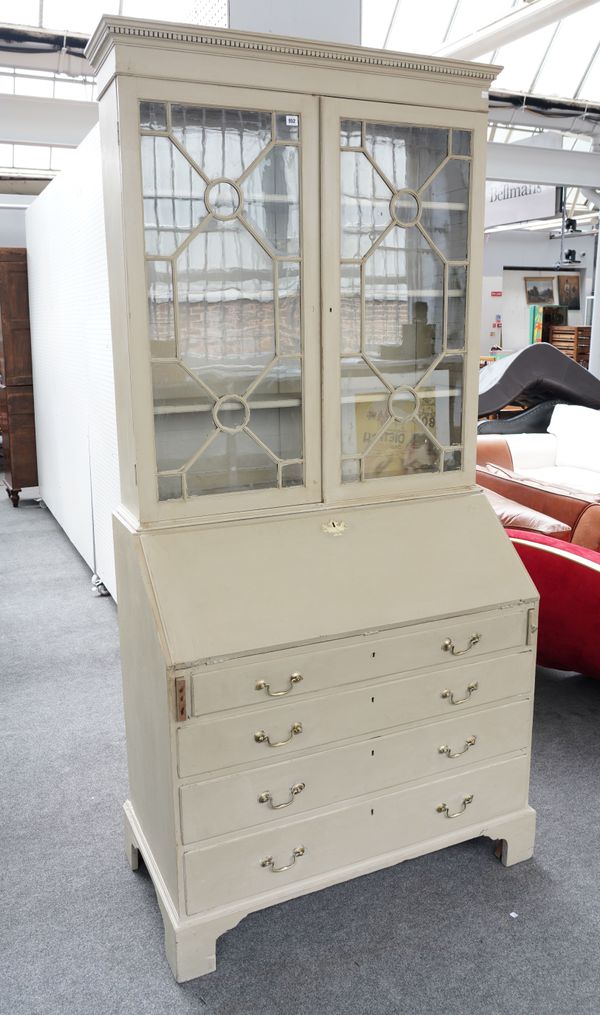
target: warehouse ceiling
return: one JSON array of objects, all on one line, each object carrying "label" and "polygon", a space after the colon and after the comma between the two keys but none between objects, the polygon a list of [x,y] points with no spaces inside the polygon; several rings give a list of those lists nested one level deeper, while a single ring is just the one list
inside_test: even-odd
[{"label": "warehouse ceiling", "polygon": [[[363,5],[363,44],[420,53],[440,53],[465,57],[466,45],[458,53],[459,43],[470,41],[468,58],[501,64],[504,68],[494,83],[494,88],[540,95],[600,102],[600,2],[577,3],[536,0],[528,3],[523,0],[385,0],[366,1]],[[477,49],[477,38],[483,46],[495,33],[497,37],[519,36],[506,44]],[[515,21],[515,30],[510,32],[510,21]],[[487,35],[483,31],[488,25],[491,32]]]},{"label": "warehouse ceiling", "polygon": [[[420,53],[443,53],[502,64],[504,68],[493,87],[523,93],[600,102],[600,2],[586,0],[424,0],[363,0],[363,45]],[[0,0],[0,23],[48,29],[55,32],[91,34],[103,13],[135,17],[164,19],[168,12],[168,20],[226,26],[228,0],[169,0],[168,11],[163,0]],[[494,45],[494,36],[513,39],[500,45]]]},{"label": "warehouse ceiling", "polygon": [[[587,152],[600,149],[600,0],[367,0],[363,0],[363,45],[493,62],[504,65],[491,93],[489,140]],[[89,130],[96,118],[95,83],[83,54],[87,39],[103,14],[153,18],[226,27],[228,20],[228,0],[170,0],[167,11],[163,0],[0,0],[0,191],[13,188],[14,178],[25,178],[35,190],[34,178],[41,188],[68,160],[69,152]],[[564,106],[556,107],[554,96],[561,97]]]}]

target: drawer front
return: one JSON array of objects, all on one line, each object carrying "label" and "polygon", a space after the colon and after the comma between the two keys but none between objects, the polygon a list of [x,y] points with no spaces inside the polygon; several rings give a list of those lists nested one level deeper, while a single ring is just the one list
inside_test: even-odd
[{"label": "drawer front", "polygon": [[[449,668],[460,664],[460,659],[444,646],[449,638],[457,652],[468,651],[467,659],[521,646],[526,643],[527,609],[521,608],[445,620],[393,632],[342,640],[316,648],[312,646],[286,653],[274,653],[241,661],[236,665],[211,666],[192,673],[192,714],[198,716],[217,711],[252,705],[281,703],[320,690],[415,669],[447,664]],[[472,635],[479,635],[479,640],[468,649]]]},{"label": "drawer front", "polygon": [[[368,799],[326,814],[270,827],[255,834],[184,852],[187,911],[189,915],[278,889],[399,849],[438,838],[440,848],[446,844],[448,833],[472,826],[474,835],[481,834],[482,823],[524,807],[527,799],[528,759],[523,757],[471,770],[415,788]],[[292,866],[287,870],[276,872],[262,863],[270,858],[274,867]],[[459,813],[454,820],[436,809],[445,803],[450,814]],[[465,799],[472,796],[472,803],[464,804]],[[303,854],[294,857],[294,849]]]},{"label": "drawer front", "polygon": [[528,752],[531,732],[531,702],[520,701],[387,735],[363,742],[307,755],[303,754],[279,764],[183,786],[180,790],[182,841],[187,844],[278,820],[294,818],[298,814],[404,783],[449,775],[458,769],[520,750]]},{"label": "drawer front", "polygon": [[387,681],[345,691],[300,698],[273,710],[268,708],[187,723],[177,730],[179,777],[185,777],[243,764],[271,763],[281,761],[283,756],[318,746],[440,716],[450,716],[473,707],[531,692],[534,655],[528,650],[516,654],[484,660],[467,665]]}]

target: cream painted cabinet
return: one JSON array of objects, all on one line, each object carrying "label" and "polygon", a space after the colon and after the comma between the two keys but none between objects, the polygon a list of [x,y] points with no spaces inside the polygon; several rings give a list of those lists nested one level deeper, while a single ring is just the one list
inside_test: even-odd
[{"label": "cream painted cabinet", "polygon": [[535,815],[527,803],[537,596],[473,478],[486,107],[484,95],[495,68],[356,48],[105,17],[90,42],[89,57],[98,74],[122,500],[114,523],[130,787],[125,809],[128,856],[134,867],[140,851],[152,878],[165,924],[166,954],[179,981],[213,970],[216,938],[249,912],[474,836],[501,840],[505,865],[532,855]]}]

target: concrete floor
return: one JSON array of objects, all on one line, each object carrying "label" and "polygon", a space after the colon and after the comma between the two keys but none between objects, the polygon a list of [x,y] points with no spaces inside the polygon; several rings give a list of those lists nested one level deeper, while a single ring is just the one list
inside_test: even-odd
[{"label": "concrete floor", "polygon": [[495,859],[488,839],[475,840],[250,916],[219,941],[217,972],[179,987],[164,959],[161,918],[147,873],[129,871],[121,846],[121,804],[127,792],[116,617],[114,602],[91,592],[89,571],[47,511],[26,500],[16,511],[4,495],[0,500],[0,848],[3,918],[0,924],[0,1010],[8,1015],[188,1015],[471,1015],[597,1015],[600,1011],[599,768],[600,682],[540,670],[538,677],[531,798],[539,819],[536,855],[532,860],[506,870]]}]

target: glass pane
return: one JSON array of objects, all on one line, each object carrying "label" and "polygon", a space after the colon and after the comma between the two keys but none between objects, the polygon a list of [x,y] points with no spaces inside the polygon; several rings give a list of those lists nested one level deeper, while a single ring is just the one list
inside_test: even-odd
[{"label": "glass pane", "polygon": [[176,351],[172,271],[170,261],[148,261],[146,265],[148,300],[148,320],[151,354],[153,358],[164,357],[175,357]]},{"label": "glass pane", "polygon": [[251,413],[248,427],[279,460],[302,459],[302,384],[301,363],[299,359],[283,359],[274,365],[256,387],[249,398]]},{"label": "glass pane", "polygon": [[419,385],[419,417],[436,439],[440,445],[445,446],[460,444],[462,440],[463,361],[461,356],[453,356],[444,358],[429,377]]},{"label": "glass pane", "polygon": [[262,489],[278,486],[277,465],[253,439],[243,431],[235,434],[220,433],[191,467],[186,474],[188,496],[224,493],[243,490]]},{"label": "glass pane", "polygon": [[142,136],[141,141],[142,172],[144,207],[144,224],[146,252],[152,255],[160,254],[171,255],[195,227],[206,215],[206,207],[202,199],[205,187],[202,180],[168,138],[162,137]]},{"label": "glass pane", "polygon": [[341,427],[342,455],[363,454],[390,419],[388,404],[390,391],[375,374],[361,357],[343,358],[341,366]]},{"label": "glass pane", "polygon": [[[103,13],[108,13],[107,7],[116,13],[115,6],[103,0],[88,0],[84,3],[67,0],[44,0],[43,7],[40,3],[39,10],[42,16],[44,27],[51,30],[62,30],[66,33],[66,29],[74,33],[82,33],[90,35],[97,25]],[[32,24],[38,25],[37,18]]]},{"label": "glass pane", "polygon": [[362,143],[362,122],[353,120],[346,119],[341,121],[340,130],[340,142],[341,146],[361,147]]},{"label": "glass pane", "polygon": [[212,408],[214,400],[208,395],[197,381],[177,362],[159,362],[152,363],[154,400],[155,414],[190,411],[204,411]]},{"label": "glass pane", "polygon": [[164,103],[149,101],[142,101],[140,104],[140,125],[143,129],[160,130],[166,130],[167,124],[166,107]]},{"label": "glass pane", "polygon": [[368,250],[386,226],[391,223],[390,204],[392,193],[363,153],[351,152],[341,152],[341,257],[346,258],[361,258]]},{"label": "glass pane", "polygon": [[282,485],[284,488],[294,486],[303,485],[304,481],[304,467],[302,463],[296,463],[282,467]]},{"label": "glass pane", "polygon": [[417,229],[403,229],[397,226],[391,230],[368,258],[365,265],[365,353],[393,387],[403,384],[414,385],[442,350],[443,330],[443,264]]},{"label": "glass pane", "polygon": [[469,156],[471,153],[471,138],[472,132],[453,129],[452,132],[452,150],[453,154],[458,155]]},{"label": "glass pane", "polygon": [[172,133],[200,167],[209,179],[224,177],[235,180],[243,173],[271,140],[271,114],[267,112],[175,105],[171,105]]},{"label": "glass pane", "polygon": [[239,431],[247,425],[250,415],[249,407],[245,401],[241,397],[233,395],[227,395],[217,400],[214,405],[212,413],[215,423],[218,429],[225,432],[230,433]]},{"label": "glass pane", "polygon": [[297,147],[281,145],[274,148],[259,161],[242,186],[244,197],[244,215],[266,240],[276,253],[283,255],[297,255],[299,251],[300,226],[299,221],[299,155]]},{"label": "glass pane", "polygon": [[445,452],[443,458],[443,464],[444,472],[455,471],[459,471],[462,467],[462,449],[453,449],[453,450]]},{"label": "glass pane", "polygon": [[360,481],[360,461],[357,459],[348,459],[342,461],[341,465],[342,483],[356,482]]},{"label": "glass pane", "polygon": [[440,470],[440,452],[434,443],[430,440],[417,420],[402,424],[396,421],[390,425],[365,455],[363,467],[365,479],[373,479],[385,477],[436,472]]},{"label": "glass pane", "polygon": [[240,206],[240,197],[239,193],[233,184],[226,181],[219,181],[209,185],[206,190],[205,197],[206,208],[218,219],[227,219],[233,217]]},{"label": "glass pane", "polygon": [[442,254],[450,260],[465,260],[468,254],[467,241],[470,161],[451,159],[435,177],[423,193],[422,202],[421,223]]},{"label": "glass pane", "polygon": [[[198,167],[194,168],[167,136],[141,136],[147,254],[164,256],[147,262],[149,333],[153,363],[155,439],[160,500],[175,499],[233,491],[297,486],[304,483],[302,394],[301,273],[299,183],[299,115],[275,113],[277,138],[271,142],[272,113],[171,106],[172,130]],[[140,103],[141,129],[163,129],[168,121],[165,103]],[[275,254],[296,255],[295,260],[275,261]]]},{"label": "glass pane", "polygon": [[12,0],[12,3],[3,3],[2,16],[2,24],[13,24],[39,27],[39,21],[40,7],[39,0]]},{"label": "glass pane", "polygon": [[575,96],[583,73],[592,58],[598,59],[599,26],[597,5],[592,5],[587,9],[578,11],[560,21],[557,32],[552,38],[548,51],[535,82],[535,93],[542,95],[559,95],[565,98]]},{"label": "glass pane", "polygon": [[465,330],[466,322],[466,283],[467,269],[463,267],[450,266],[448,276],[447,343],[448,349],[459,349],[464,347],[466,338]]},{"label": "glass pane", "polygon": [[[359,455],[362,459],[363,479],[441,471],[443,450],[462,441],[462,401],[463,363],[460,355],[439,360],[445,351],[465,348],[466,264],[446,264],[447,260],[466,262],[470,163],[472,131],[452,130],[452,153],[463,158],[448,160],[450,133],[447,129],[346,120],[341,122],[341,210],[342,234],[340,276],[341,332],[341,453],[347,457],[341,468],[342,483],[360,481]],[[360,146],[361,127],[371,162],[362,153],[343,151],[351,145]],[[460,452],[453,467],[449,458],[446,467],[460,468]]]},{"label": "glass pane", "polygon": [[298,114],[276,114],[276,138],[278,141],[287,140],[298,140],[300,129],[300,118]]},{"label": "glass pane", "polygon": [[154,363],[152,368],[153,378],[155,433],[157,468],[158,472],[180,469],[202,446],[208,437],[216,431],[212,416],[213,401],[178,363]]},{"label": "glass pane", "polygon": [[[502,89],[532,91],[539,95],[560,94],[564,99],[573,93],[568,91],[562,92],[563,78],[563,67],[568,71],[571,57],[579,58],[578,47],[568,54],[563,50],[561,44],[556,48],[550,45],[553,39],[556,25],[548,25],[536,31],[528,33],[521,38],[501,47],[494,55],[494,61],[501,65],[502,69],[494,84]],[[551,90],[542,92],[538,87],[540,72],[547,66],[555,71],[551,76],[552,86]],[[580,73],[585,64],[579,63]],[[597,28],[593,35],[598,37]],[[554,52],[550,53],[549,46]]]},{"label": "glass pane", "polygon": [[448,131],[443,129],[405,125],[366,123],[365,128],[365,147],[396,190],[407,188],[418,191],[423,185],[448,154]]},{"label": "glass pane", "polygon": [[281,355],[292,355],[301,353],[301,315],[300,292],[300,262],[282,262],[278,264],[279,333],[279,346]]},{"label": "glass pane", "polygon": [[[509,14],[510,10],[515,7],[514,0],[486,0],[485,6],[481,4],[481,0],[462,0],[455,11],[448,11],[448,19],[443,26],[447,29],[447,41],[454,41],[474,32],[478,29]],[[450,22],[450,13],[452,17]]]},{"label": "glass pane", "polygon": [[158,482],[159,500],[180,499],[182,496],[182,476],[158,476]]},{"label": "glass pane", "polygon": [[403,190],[394,195],[391,202],[391,212],[392,216],[397,223],[402,226],[409,226],[415,224],[419,216],[419,205],[416,197],[409,191]]},{"label": "glass pane", "polygon": [[342,353],[360,352],[361,334],[361,265],[347,264],[342,264],[340,269],[341,273],[341,305],[340,309],[341,315],[341,349]]},{"label": "glass pane", "polygon": [[179,354],[183,362],[218,396],[230,393],[242,394],[275,356],[275,329],[272,261],[261,246],[238,220],[227,222],[213,222],[197,235],[177,261],[178,306],[179,310]]},{"label": "glass pane", "polygon": [[411,388],[405,387],[400,387],[391,394],[388,403],[388,411],[395,420],[401,422],[406,422],[415,416],[419,408],[419,400],[416,394]]}]

